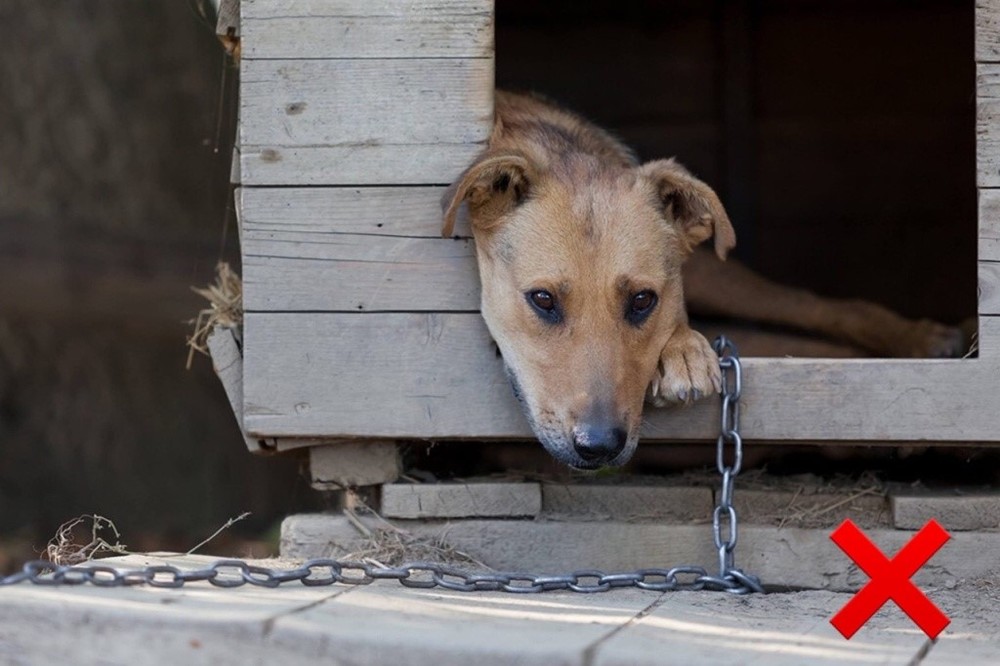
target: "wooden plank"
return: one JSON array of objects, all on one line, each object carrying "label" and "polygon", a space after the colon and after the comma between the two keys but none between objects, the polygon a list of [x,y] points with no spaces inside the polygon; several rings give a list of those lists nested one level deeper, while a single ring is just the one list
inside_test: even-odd
[{"label": "wooden plank", "polygon": [[309,464],[312,486],[319,490],[334,490],[387,483],[391,483],[398,478],[400,471],[400,461],[397,445],[391,441],[347,441],[343,442],[325,441],[320,445],[309,448]]},{"label": "wooden plank", "polygon": [[1000,62],[1000,5],[994,0],[976,0],[975,5],[975,58],[977,62]]},{"label": "wooden plank", "polygon": [[979,260],[1000,261],[1000,189],[979,189],[979,233],[978,256]]},{"label": "wooden plank", "polygon": [[418,184],[447,185],[453,182],[483,149],[482,143],[434,143],[410,145],[402,144],[382,145],[361,143],[335,146],[306,146],[294,147],[242,146],[240,154],[242,184],[249,186],[327,185],[331,184],[354,185],[397,185]]},{"label": "wooden plank", "polygon": [[978,275],[979,304],[978,308],[980,315],[1000,315],[1000,262],[980,261]]},{"label": "wooden plank", "polygon": [[488,59],[388,59],[384,60],[248,60],[241,63],[240,96],[240,147],[393,145],[398,144],[479,143],[485,141],[492,126],[493,102],[493,62]]},{"label": "wooden plank", "polygon": [[[243,225],[250,233],[261,234],[281,231],[314,234],[319,238],[332,233],[347,233],[439,239],[442,222],[442,198],[445,192],[445,187],[423,186],[419,187],[369,187],[359,188],[343,187],[321,188],[314,187],[269,189],[245,188],[241,189]],[[471,237],[467,220],[461,219],[456,228],[456,236]]]},{"label": "wooden plank", "polygon": [[[245,320],[245,424],[250,433],[263,436],[360,436],[398,438],[490,437],[532,439],[531,433],[513,397],[483,321],[478,314],[394,313],[347,314],[327,313],[250,313]],[[982,360],[877,360],[747,359],[742,426],[748,440],[851,441],[997,441],[1000,437],[993,415],[1000,409],[1000,399],[995,390],[998,364]],[[718,402],[708,399],[688,409],[649,409],[644,435],[647,440],[696,440],[716,437]]]},{"label": "wooden plank", "polygon": [[977,66],[977,119],[976,123],[977,141],[977,184],[981,187],[1000,187],[1000,64],[982,64]]},{"label": "wooden plank", "polygon": [[536,517],[541,511],[541,492],[538,483],[520,482],[494,482],[483,481],[471,483],[449,483],[427,484],[399,483],[382,486],[381,515],[388,518],[415,519],[436,518],[501,518]]},{"label": "wooden plank", "polygon": [[472,239],[435,239],[289,231],[258,232],[244,228],[243,237],[244,305],[245,311],[478,311],[480,299],[479,284]]},{"label": "wooden plank", "polygon": [[890,498],[894,526],[898,529],[915,530],[922,528],[930,519],[936,519],[946,530],[995,530],[1000,527],[1000,493],[981,490],[972,490],[965,492],[945,491],[906,487],[892,492]]},{"label": "wooden plank", "polygon": [[981,358],[993,359],[1000,358],[1000,317],[982,316],[979,319],[978,335],[977,336],[978,356]]},{"label": "wooden plank", "polygon": [[242,0],[243,57],[256,59],[319,58],[409,58],[420,57],[479,58],[491,57],[493,52],[493,0],[321,0],[295,0],[277,3],[272,0]]},{"label": "wooden plank", "polygon": [[233,330],[217,326],[208,337],[207,344],[215,371],[221,382],[233,411],[245,443],[250,452],[257,453],[272,447],[265,447],[262,440],[247,436],[243,428],[242,412],[243,408],[243,359]]}]

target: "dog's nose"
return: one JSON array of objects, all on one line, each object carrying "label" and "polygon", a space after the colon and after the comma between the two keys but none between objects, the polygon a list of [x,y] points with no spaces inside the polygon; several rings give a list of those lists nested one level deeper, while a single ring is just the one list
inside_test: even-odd
[{"label": "dog's nose", "polygon": [[590,463],[603,463],[611,461],[621,453],[625,446],[627,438],[627,432],[623,429],[611,426],[590,424],[574,426],[573,433],[573,445],[576,452],[582,459]]}]

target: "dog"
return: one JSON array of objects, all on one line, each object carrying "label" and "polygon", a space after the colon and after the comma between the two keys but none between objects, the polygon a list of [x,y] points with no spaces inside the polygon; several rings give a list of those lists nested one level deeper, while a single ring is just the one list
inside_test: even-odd
[{"label": "dog", "polygon": [[735,261],[725,261],[736,242],[735,231],[716,192],[672,158],[640,164],[634,154],[608,132],[537,95],[496,92],[495,121],[486,149],[444,194],[443,236],[452,237],[458,215],[467,214],[473,233],[482,288],[482,315],[501,355],[508,378],[535,435],[556,461],[584,471],[625,464],[636,450],[644,402],[686,404],[721,390],[718,358],[704,336],[691,327],[687,311],[781,325],[825,335],[878,353],[919,357],[956,355],[962,344],[962,332],[930,321],[910,321],[878,305],[861,301],[837,301],[770,282]]}]

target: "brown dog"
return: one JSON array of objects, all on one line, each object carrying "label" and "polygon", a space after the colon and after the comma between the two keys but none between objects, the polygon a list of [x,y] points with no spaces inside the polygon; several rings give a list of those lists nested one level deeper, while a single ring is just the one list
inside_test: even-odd
[{"label": "brown dog", "polygon": [[[689,326],[684,297],[692,310],[800,327],[878,351],[899,349],[916,356],[953,354],[962,337],[957,331],[929,322],[910,322],[878,306],[861,302],[836,302],[770,283],[742,266],[720,261],[735,244],[735,234],[723,207],[713,190],[671,159],[639,164],[632,153],[607,133],[571,113],[534,96],[497,92],[495,125],[487,149],[446,193],[443,234],[450,237],[459,211],[466,204],[475,241],[482,286],[482,314],[500,350],[513,388],[538,439],[557,460],[580,469],[626,463],[636,447],[644,400],[685,403],[720,390],[718,360],[705,338]],[[695,247],[714,236],[714,254]]]}]

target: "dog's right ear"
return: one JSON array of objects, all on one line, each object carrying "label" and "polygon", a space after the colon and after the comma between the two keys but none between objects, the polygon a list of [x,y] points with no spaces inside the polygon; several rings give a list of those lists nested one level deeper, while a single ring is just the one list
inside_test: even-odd
[{"label": "dog's right ear", "polygon": [[453,234],[456,218],[463,203],[468,203],[473,224],[479,229],[488,229],[504,214],[524,200],[527,195],[533,179],[531,164],[525,156],[518,153],[486,154],[466,170],[455,183],[447,189],[442,200],[444,215],[442,236],[449,237]]}]

